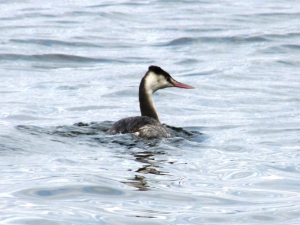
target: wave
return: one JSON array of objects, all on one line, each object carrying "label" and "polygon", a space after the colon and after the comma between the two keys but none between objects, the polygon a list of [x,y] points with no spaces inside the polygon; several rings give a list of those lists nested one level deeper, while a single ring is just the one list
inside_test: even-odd
[{"label": "wave", "polygon": [[52,62],[67,63],[71,62],[82,63],[103,62],[107,63],[120,62],[124,62],[120,60],[115,60],[104,58],[97,58],[81,56],[72,55],[64,54],[37,54],[29,55],[21,54],[17,54],[3,53],[5,54],[0,54],[0,61],[3,60],[11,60],[15,61],[16,60],[33,61]]},{"label": "wave", "polygon": [[185,37],[177,38],[173,40],[168,42],[169,43],[164,44],[164,46],[172,46],[183,45],[187,45],[195,43],[204,42],[216,42],[220,43],[223,42],[242,43],[264,42],[269,41],[269,40],[267,37],[263,36],[236,36],[220,37],[216,37],[208,36],[206,37],[196,37],[198,38]]},{"label": "wave", "polygon": [[62,41],[46,39],[28,39],[24,40],[20,39],[11,39],[10,41],[15,43],[28,44],[34,44],[46,46],[59,46],[78,47],[90,47],[101,48],[105,47],[105,46],[94,44],[83,42],[76,42]]}]

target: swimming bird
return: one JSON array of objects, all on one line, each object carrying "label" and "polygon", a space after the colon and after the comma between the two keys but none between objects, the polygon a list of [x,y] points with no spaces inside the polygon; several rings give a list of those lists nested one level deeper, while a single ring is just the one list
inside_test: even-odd
[{"label": "swimming bird", "polygon": [[141,116],[131,117],[125,118],[118,121],[108,130],[108,133],[113,135],[118,134],[130,133],[135,135],[146,139],[157,138],[162,138],[160,137],[168,138],[172,136],[172,132],[168,128],[161,124],[153,102],[152,95],[157,90],[169,87],[173,87],[189,89],[195,88],[189,85],[178,82],[170,76],[170,74],[159,67],[151,65],[148,69],[147,73],[145,75],[142,79],[139,88],[139,97]]}]

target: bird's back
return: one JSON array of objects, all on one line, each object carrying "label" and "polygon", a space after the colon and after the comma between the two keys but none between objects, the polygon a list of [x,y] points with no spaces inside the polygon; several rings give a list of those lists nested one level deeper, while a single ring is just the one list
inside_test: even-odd
[{"label": "bird's back", "polygon": [[122,119],[118,121],[112,126],[108,132],[108,133],[113,135],[116,134],[132,133],[133,134],[143,138],[158,138],[163,137],[167,138],[172,136],[169,130],[158,121],[152,118],[145,116],[137,116],[135,117],[130,117]]}]

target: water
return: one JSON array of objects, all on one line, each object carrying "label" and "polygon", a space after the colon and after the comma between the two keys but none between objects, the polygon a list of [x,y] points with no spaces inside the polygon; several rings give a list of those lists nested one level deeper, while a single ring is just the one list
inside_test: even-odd
[{"label": "water", "polygon": [[[297,1],[117,1],[110,2],[78,1],[47,2],[21,1],[1,1],[0,26],[0,103],[0,164],[1,178],[0,185],[0,224],[192,224],[300,224],[300,155],[299,58],[300,45],[299,18],[300,8]],[[149,65],[158,65],[170,73],[176,80],[195,86],[195,90],[165,89],[155,93],[154,99],[161,121],[169,125],[184,128],[178,131],[177,137],[170,139],[145,141],[128,135],[109,136],[105,132],[117,119],[140,114],[137,95],[139,82]]]}]

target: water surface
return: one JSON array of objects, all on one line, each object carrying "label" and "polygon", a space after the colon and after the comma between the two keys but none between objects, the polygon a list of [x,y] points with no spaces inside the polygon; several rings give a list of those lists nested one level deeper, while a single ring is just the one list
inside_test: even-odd
[{"label": "water surface", "polygon": [[[300,117],[299,38],[300,8],[297,1],[253,1],[249,2],[233,1],[130,1],[98,2],[94,1],[48,2],[41,4],[31,1],[16,1],[1,2],[0,27],[0,105],[0,167],[1,173],[0,190],[0,224],[223,224],[300,224],[300,152]],[[112,136],[106,134],[107,129],[117,120],[125,117],[139,115],[138,88],[140,80],[150,65],[158,65],[170,73],[176,80],[195,86],[195,90],[165,89],[155,93],[154,100],[161,121],[177,128],[177,137],[160,140],[142,140],[128,134]]]}]

